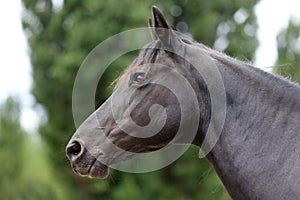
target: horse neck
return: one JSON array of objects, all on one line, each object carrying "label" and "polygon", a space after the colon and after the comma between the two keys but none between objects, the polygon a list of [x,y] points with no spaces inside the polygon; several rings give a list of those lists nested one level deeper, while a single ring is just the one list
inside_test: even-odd
[{"label": "horse neck", "polygon": [[300,150],[299,146],[300,136],[299,138],[300,105],[300,88],[294,84],[280,78],[267,73],[246,64],[224,56],[216,55],[213,56],[223,78],[227,100],[227,110],[225,122],[220,138],[209,155],[207,156],[214,166],[218,174],[231,196],[238,199],[272,198],[282,191],[289,199],[295,195],[295,191],[299,191],[299,160]]}]

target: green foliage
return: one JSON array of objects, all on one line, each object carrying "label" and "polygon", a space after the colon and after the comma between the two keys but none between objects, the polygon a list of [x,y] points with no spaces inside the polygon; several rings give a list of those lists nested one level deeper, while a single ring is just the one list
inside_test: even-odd
[{"label": "green foliage", "polygon": [[277,37],[278,49],[278,58],[277,63],[279,66],[274,69],[274,72],[279,74],[292,80],[300,83],[300,23],[297,24],[295,21],[291,20],[290,21],[287,28],[281,31]]},{"label": "green foliage", "polygon": [[8,98],[4,104],[0,106],[0,158],[1,162],[0,181],[0,199],[59,199],[63,200],[66,199],[67,195],[65,188],[58,178],[56,178],[56,173],[53,169],[49,160],[45,156],[44,148],[42,147],[42,143],[38,142],[33,142],[29,136],[21,127],[19,122],[20,112],[19,104],[12,98]]},{"label": "green foliage", "polygon": [[[145,174],[129,174],[112,170],[111,176],[106,180],[91,180],[78,177],[74,174],[66,160],[64,150],[67,142],[75,130],[71,111],[72,99],[72,89],[75,78],[80,65],[91,50],[102,41],[113,35],[125,30],[140,27],[146,27],[148,19],[151,15],[150,8],[154,4],[160,7],[169,21],[180,31],[193,35],[196,40],[243,59],[252,60],[257,43],[255,36],[256,26],[256,20],[252,10],[257,0],[238,1],[234,0],[220,0],[210,1],[202,0],[148,1],[126,0],[122,1],[68,0],[64,1],[64,6],[60,10],[55,9],[51,0],[22,0],[26,10],[23,20],[23,26],[28,38],[31,49],[31,61],[33,69],[33,78],[34,82],[32,92],[37,102],[46,109],[48,121],[40,126],[39,131],[42,139],[49,149],[47,155],[51,161],[60,180],[64,180],[64,184],[72,199],[171,199],[229,199],[227,194],[212,168],[205,159],[201,160],[197,157],[198,151],[195,147],[190,149],[186,154],[175,163],[168,167],[159,171]],[[110,83],[129,65],[133,58],[132,54],[119,59],[106,71],[98,86],[96,104],[101,104],[111,93]]]},{"label": "green foliage", "polygon": [[2,161],[0,173],[1,180],[0,183],[1,196],[9,198],[14,194],[10,191],[13,181],[11,180],[15,180],[20,176],[20,172],[22,168],[21,160],[23,156],[22,145],[24,144],[22,143],[24,136],[24,132],[21,130],[19,122],[18,124],[19,118],[20,108],[12,98],[8,98],[3,106],[0,107],[0,149],[1,147],[0,156],[0,160]]}]

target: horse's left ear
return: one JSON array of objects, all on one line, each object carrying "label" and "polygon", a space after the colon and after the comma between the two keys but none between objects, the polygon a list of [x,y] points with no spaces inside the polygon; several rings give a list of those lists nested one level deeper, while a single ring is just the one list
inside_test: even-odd
[{"label": "horse's left ear", "polygon": [[168,24],[165,18],[159,8],[155,6],[152,6],[152,10],[154,21],[154,25],[153,22],[150,18],[148,22],[148,23],[153,39],[158,39],[163,43],[165,47],[170,48],[172,48],[174,41],[174,37],[176,37],[172,30],[172,29]]},{"label": "horse's left ear", "polygon": [[164,16],[160,10],[159,8],[154,5],[152,7],[152,11],[154,19],[154,26],[158,28],[171,29],[166,20]]}]

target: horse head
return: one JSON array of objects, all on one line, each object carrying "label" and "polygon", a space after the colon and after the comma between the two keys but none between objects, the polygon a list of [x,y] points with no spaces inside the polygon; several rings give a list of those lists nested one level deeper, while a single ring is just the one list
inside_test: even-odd
[{"label": "horse head", "polygon": [[[196,91],[208,92],[205,84],[198,84],[204,82],[198,72],[194,70],[191,64],[183,58],[187,51],[189,44],[179,35],[172,30],[165,19],[163,15],[157,7],[152,8],[154,20],[149,19],[148,24],[153,40],[142,49],[138,56],[118,79],[114,92],[103,104],[82,123],[73,136],[66,148],[66,152],[74,171],[79,175],[100,178],[104,178],[108,176],[108,166],[130,159],[141,153],[150,152],[164,148],[170,144],[182,144],[199,143],[199,139],[197,133],[198,129],[202,131],[208,127],[203,124],[204,118],[209,118],[209,96],[193,92]],[[207,103],[201,106],[197,105],[199,100]],[[194,133],[192,134],[184,133],[188,130]],[[189,85],[190,89],[184,88],[184,85]]]}]

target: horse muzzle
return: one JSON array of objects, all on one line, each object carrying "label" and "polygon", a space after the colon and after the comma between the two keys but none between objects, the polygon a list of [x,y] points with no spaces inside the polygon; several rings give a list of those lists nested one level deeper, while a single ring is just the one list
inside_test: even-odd
[{"label": "horse muzzle", "polygon": [[[86,176],[90,178],[97,178],[102,179],[107,178],[109,174],[109,170],[108,166],[104,164],[99,161],[98,157],[92,156],[90,152],[85,148],[83,144],[79,141],[74,140],[73,142],[72,139],[68,145],[67,144],[66,150],[66,154],[69,160],[73,170],[75,173],[81,176]],[[101,156],[101,152],[100,155],[98,156]]]}]

